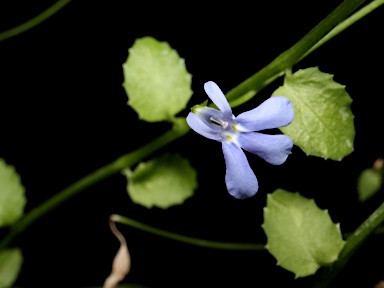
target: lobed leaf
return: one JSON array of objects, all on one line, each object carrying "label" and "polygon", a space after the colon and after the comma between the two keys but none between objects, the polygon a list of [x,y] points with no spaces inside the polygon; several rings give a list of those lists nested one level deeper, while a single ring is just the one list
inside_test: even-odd
[{"label": "lobed leaf", "polygon": [[127,169],[122,172],[126,175],[128,181],[127,190],[133,202],[149,208],[154,206],[165,209],[171,206],[183,203],[188,198],[192,196],[194,191],[197,187],[197,175],[195,170],[190,164],[188,160],[177,154],[167,154],[144,163],[139,164],[134,171]]},{"label": "lobed leaf", "polygon": [[0,158],[0,227],[12,225],[16,221],[22,216],[26,202],[25,194],[25,190],[21,183],[20,178],[13,166],[7,164],[4,160]]},{"label": "lobed leaf", "polygon": [[266,249],[277,259],[277,264],[285,269],[294,273],[296,278],[303,277],[314,274],[321,266],[325,266],[330,264],[337,260],[339,254],[345,243],[341,234],[339,224],[334,224],[331,219],[327,211],[319,209],[313,200],[306,199],[297,193],[291,193],[282,189],[278,189],[271,194],[268,194],[267,201],[267,205],[264,209],[264,222],[262,226],[267,236],[267,242]]},{"label": "lobed leaf", "polygon": [[292,75],[287,75],[284,81],[284,85],[278,88],[273,94],[275,96],[279,95],[289,98],[293,104],[295,118],[289,126],[280,128],[283,133],[291,137],[295,145],[299,146],[306,154],[336,160],[340,160],[353,151],[353,145],[355,133],[354,125],[353,121],[354,117],[351,111],[350,107],[352,100],[346,91],[344,86],[333,81],[333,75],[321,72],[317,67],[310,68],[298,71]]},{"label": "lobed leaf", "polygon": [[0,250],[0,288],[7,288],[12,287],[13,283],[15,282],[20,271],[23,260],[22,254],[20,249],[16,248]]},{"label": "lobed leaf", "polygon": [[186,69],[184,59],[180,57],[176,51],[170,47],[168,43],[164,42],[160,42],[151,37],[145,37],[136,40],[134,44],[129,50],[129,55],[127,60],[123,65],[125,82],[123,84],[129,99],[128,103],[138,114],[140,119],[150,122],[168,121],[172,122],[175,115],[185,108],[193,92],[191,89],[191,76]]}]

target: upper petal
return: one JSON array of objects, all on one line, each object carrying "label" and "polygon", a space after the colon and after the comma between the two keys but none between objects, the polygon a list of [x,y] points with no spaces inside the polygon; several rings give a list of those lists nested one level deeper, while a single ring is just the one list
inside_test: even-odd
[{"label": "upper petal", "polygon": [[215,82],[209,81],[204,84],[204,87],[205,91],[209,97],[213,102],[223,113],[225,117],[232,117],[232,111],[230,106],[225,96],[221,90]]},{"label": "upper petal", "polygon": [[248,161],[243,151],[239,147],[232,143],[228,142],[222,142],[222,148],[226,164],[226,173],[225,178],[227,189],[230,195],[236,198],[241,199],[247,198],[255,195],[258,190],[258,182],[256,177],[249,165]]},{"label": "upper petal", "polygon": [[246,112],[242,113],[236,117],[236,121],[240,124],[239,130],[244,131],[258,131],[266,129],[276,128],[286,126],[290,124],[293,121],[294,115],[293,109],[291,101],[287,98],[282,96],[274,96],[265,101],[260,105],[254,109]]},{"label": "upper petal", "polygon": [[190,112],[187,117],[186,120],[188,124],[194,131],[207,138],[214,140],[220,141],[221,139],[220,135],[218,130],[214,130],[208,126],[195,114]]},{"label": "upper petal", "polygon": [[238,137],[237,140],[240,146],[247,151],[257,155],[262,158],[267,162],[274,165],[279,165],[285,162],[288,156],[291,152],[293,145],[291,138],[289,136],[278,134],[280,135],[268,135],[260,133],[254,132],[241,132]]}]

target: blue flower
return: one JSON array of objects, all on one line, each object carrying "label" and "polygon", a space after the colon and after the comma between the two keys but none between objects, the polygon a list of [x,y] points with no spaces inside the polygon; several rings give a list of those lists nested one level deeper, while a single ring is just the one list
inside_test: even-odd
[{"label": "blue flower", "polygon": [[223,93],[220,89],[213,81],[205,83],[204,88],[209,97],[220,110],[207,107],[197,106],[193,107],[186,120],[190,127],[196,132],[207,138],[221,142],[226,166],[226,171],[225,180],[228,192],[235,198],[242,199],[255,195],[258,190],[258,182],[256,177],[249,165],[248,161],[242,149],[257,155],[270,164],[277,165],[284,163],[291,151],[293,144],[291,138],[285,135],[268,135],[256,132],[261,130],[282,127],[290,124],[293,120],[294,116],[292,104],[289,99],[282,96],[271,97],[256,108],[246,112],[242,113],[236,117],[232,113],[231,108]]}]

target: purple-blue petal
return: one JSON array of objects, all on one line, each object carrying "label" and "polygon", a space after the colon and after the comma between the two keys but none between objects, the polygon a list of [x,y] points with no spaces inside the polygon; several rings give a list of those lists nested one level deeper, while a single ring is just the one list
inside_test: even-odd
[{"label": "purple-blue petal", "polygon": [[223,112],[220,111],[216,109],[207,107],[199,107],[201,108],[197,108],[194,113],[208,126],[210,127],[214,130],[220,130],[220,128],[216,125],[215,125],[210,121],[210,117],[213,116],[218,119],[223,119]]},{"label": "purple-blue petal", "polygon": [[209,81],[204,84],[204,87],[205,91],[209,97],[213,102],[223,113],[225,117],[232,117],[232,111],[230,106],[225,96],[221,90],[215,82]]},{"label": "purple-blue petal", "polygon": [[260,105],[254,109],[243,113],[237,116],[235,120],[240,124],[239,131],[260,131],[266,129],[276,128],[286,126],[290,124],[293,121],[294,115],[292,104],[288,98],[281,96],[274,96],[265,101]]},{"label": "purple-blue petal", "polygon": [[256,177],[249,165],[248,161],[242,149],[237,146],[233,143],[227,142],[222,142],[222,148],[226,164],[226,173],[225,178],[227,189],[230,195],[238,199],[242,199],[250,197],[256,194],[258,190],[258,182]]},{"label": "purple-blue petal", "polygon": [[291,152],[293,145],[291,138],[289,136],[278,134],[280,135],[268,135],[260,133],[254,132],[241,132],[238,137],[237,140],[240,146],[245,150],[249,152],[257,155],[263,159],[267,162],[274,165],[279,165],[285,162],[288,156]]},{"label": "purple-blue petal", "polygon": [[208,126],[195,114],[190,112],[187,117],[186,120],[189,126],[196,132],[205,137],[209,139],[220,141],[221,139],[219,132],[219,130],[214,130]]}]

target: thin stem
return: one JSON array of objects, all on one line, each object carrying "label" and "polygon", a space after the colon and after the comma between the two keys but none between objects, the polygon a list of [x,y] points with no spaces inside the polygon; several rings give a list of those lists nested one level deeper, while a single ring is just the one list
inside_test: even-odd
[{"label": "thin stem", "polygon": [[169,143],[183,136],[190,130],[184,118],[178,118],[175,123],[173,128],[151,142],[136,150],[120,157],[111,163],[97,170],[74,183],[40,205],[32,210],[12,226],[9,233],[2,240],[0,243],[0,250],[5,247],[20,233],[24,230],[32,223],[62,203],[75,195],[79,192],[106,178],[119,172],[125,168],[130,167],[149,155],[163,147]]},{"label": "thin stem", "polygon": [[54,4],[50,7],[35,17],[20,25],[3,32],[0,33],[0,41],[7,39],[20,34],[36,26],[55,14],[56,13],[69,3],[72,0],[59,0]]},{"label": "thin stem", "polygon": [[384,4],[384,0],[375,0],[365,6],[355,13],[339,24],[333,29],[324,37],[313,46],[301,59],[305,58],[308,55],[324,44],[337,35],[356,22],[377,8]]},{"label": "thin stem", "polygon": [[114,214],[110,218],[112,221],[127,225],[141,230],[150,233],[163,237],[181,242],[203,247],[210,248],[228,250],[252,250],[257,251],[264,250],[265,245],[261,244],[237,243],[233,243],[212,241],[191,237],[186,236],[170,232],[156,228],[126,217]]},{"label": "thin stem", "polygon": [[283,75],[287,69],[291,69],[294,64],[298,63],[303,56],[319,41],[337,25],[345,19],[366,0],[346,0],[341,4],[297,43],[289,49],[282,53],[269,64],[258,72],[228,92],[226,96],[230,102],[246,94],[251,90],[255,90],[256,93],[266,86],[271,80]]},{"label": "thin stem", "polygon": [[319,288],[324,287],[328,287],[329,284],[334,278],[338,273],[345,265],[356,250],[371,236],[384,220],[384,202],[348,237],[345,245],[339,256],[339,258],[331,267],[326,269],[320,276],[319,280],[314,287]]}]

